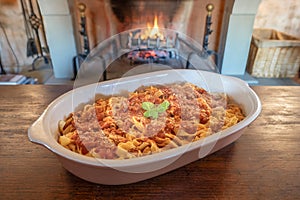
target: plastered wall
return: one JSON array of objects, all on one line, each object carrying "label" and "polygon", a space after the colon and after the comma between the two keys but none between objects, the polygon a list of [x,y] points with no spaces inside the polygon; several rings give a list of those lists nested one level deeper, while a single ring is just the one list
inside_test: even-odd
[{"label": "plastered wall", "polygon": [[257,13],[254,24],[254,28],[269,28],[277,30],[300,38],[300,0],[262,0]]}]

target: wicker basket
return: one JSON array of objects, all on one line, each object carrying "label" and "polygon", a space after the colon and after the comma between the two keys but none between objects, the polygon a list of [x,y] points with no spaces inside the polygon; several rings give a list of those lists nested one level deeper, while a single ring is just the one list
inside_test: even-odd
[{"label": "wicker basket", "polygon": [[270,29],[255,29],[253,32],[247,65],[247,70],[252,76],[259,77],[293,77],[298,73],[300,65],[300,39],[294,37],[278,31]]}]

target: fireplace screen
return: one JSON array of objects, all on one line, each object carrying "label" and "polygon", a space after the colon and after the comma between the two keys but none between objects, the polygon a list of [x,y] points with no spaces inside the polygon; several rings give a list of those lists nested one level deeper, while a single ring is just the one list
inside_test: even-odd
[{"label": "fireplace screen", "polygon": [[217,68],[211,58],[198,42],[179,32],[173,30],[156,28],[156,32],[153,37],[148,35],[144,38],[145,34],[149,34],[152,30],[148,28],[141,29],[134,29],[122,32],[106,40],[93,49],[81,66],[77,78],[77,83],[83,85],[97,82],[100,80],[104,80],[116,78],[138,74],[153,71],[168,69],[191,69],[218,72]]}]

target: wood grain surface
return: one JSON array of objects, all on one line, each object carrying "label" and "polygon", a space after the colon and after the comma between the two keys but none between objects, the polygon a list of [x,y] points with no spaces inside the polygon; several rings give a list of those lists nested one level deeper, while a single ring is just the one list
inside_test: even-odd
[{"label": "wood grain surface", "polygon": [[300,199],[300,87],[294,86],[259,86],[253,87],[262,102],[262,113],[244,132],[244,133],[236,142],[209,156],[166,174],[147,180],[129,185],[111,186],[95,184],[80,179],[70,173],[63,168],[54,154],[42,146],[31,143],[27,136],[27,129],[42,113],[49,103],[57,97],[72,88],[68,86],[23,85],[19,86],[0,86],[0,199],[198,199],[203,198],[210,199]]}]

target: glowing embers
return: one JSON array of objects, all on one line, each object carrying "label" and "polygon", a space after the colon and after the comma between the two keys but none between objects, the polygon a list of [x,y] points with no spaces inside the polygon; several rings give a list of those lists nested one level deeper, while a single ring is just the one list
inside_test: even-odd
[{"label": "glowing embers", "polygon": [[153,61],[157,61],[164,60],[170,58],[172,54],[166,50],[152,49],[140,49],[138,50],[134,50],[128,53],[127,58],[134,62],[140,62]]}]

